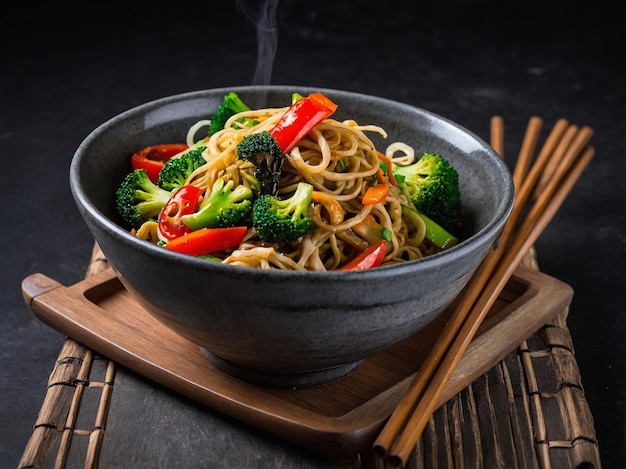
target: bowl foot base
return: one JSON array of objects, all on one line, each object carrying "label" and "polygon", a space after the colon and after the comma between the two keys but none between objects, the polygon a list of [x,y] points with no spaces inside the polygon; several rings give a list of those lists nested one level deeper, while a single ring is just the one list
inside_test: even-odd
[{"label": "bowl foot base", "polygon": [[364,360],[338,366],[314,371],[302,372],[285,373],[266,371],[235,364],[216,355],[200,346],[200,351],[206,359],[218,369],[234,377],[253,384],[267,387],[282,388],[294,388],[292,389],[317,387],[335,382],[349,375],[358,369]]}]

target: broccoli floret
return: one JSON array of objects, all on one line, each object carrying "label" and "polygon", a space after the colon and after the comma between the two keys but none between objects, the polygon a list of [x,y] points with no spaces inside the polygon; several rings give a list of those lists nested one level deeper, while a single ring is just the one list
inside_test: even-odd
[{"label": "broccoli floret", "polygon": [[278,191],[278,183],[281,171],[282,165],[285,159],[285,155],[272,135],[267,130],[245,136],[236,148],[237,155],[240,159],[247,160],[253,163],[255,167],[255,174],[260,186],[260,193],[276,196]]},{"label": "broccoli floret", "polygon": [[271,242],[294,241],[310,232],[315,227],[308,213],[313,191],[313,185],[301,181],[292,196],[282,200],[275,196],[268,194],[260,195],[253,204],[252,222],[261,240]]},{"label": "broccoli floret", "polygon": [[452,233],[458,233],[462,225],[461,220],[461,198],[457,171],[447,160],[437,154],[426,152],[419,160],[408,166],[393,165],[393,172],[396,179],[410,198],[417,210],[434,221],[446,230]]},{"label": "broccoli floret", "polygon": [[220,130],[224,129],[225,124],[229,118],[238,113],[250,110],[250,109],[240,98],[235,92],[230,92],[225,95],[222,103],[212,116],[208,131],[208,135],[211,136]]},{"label": "broccoli floret", "polygon": [[169,191],[182,187],[191,173],[201,166],[207,163],[201,153],[207,148],[204,146],[196,146],[180,156],[170,158],[160,170],[157,185],[162,188]]},{"label": "broccoli floret", "polygon": [[168,201],[172,194],[168,191],[155,185],[149,178],[145,169],[136,169],[124,178],[116,193],[116,206],[118,212],[126,224],[131,228],[138,228],[146,221],[157,216]]},{"label": "broccoli floret", "polygon": [[225,182],[223,178],[218,178],[213,185],[210,192],[201,203],[199,209],[192,214],[182,216],[182,221],[193,231],[206,227],[228,227],[237,225],[249,218],[252,210],[252,199],[254,195],[252,190],[244,185],[240,185],[233,189],[233,181]]}]

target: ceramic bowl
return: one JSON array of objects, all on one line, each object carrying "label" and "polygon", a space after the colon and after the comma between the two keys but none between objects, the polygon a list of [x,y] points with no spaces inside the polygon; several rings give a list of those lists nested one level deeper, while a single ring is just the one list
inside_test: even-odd
[{"label": "ceramic bowl", "polygon": [[[251,86],[198,91],[163,98],[126,111],[99,126],[79,145],[70,167],[70,186],[80,213],[122,283],[140,305],[173,330],[199,346],[208,360],[225,373],[257,384],[280,387],[303,387],[320,385],[340,379],[358,368],[365,359],[389,348],[425,327],[453,301],[494,243],[510,213],[515,193],[508,168],[486,142],[456,123],[423,109],[377,97],[337,90],[287,86],[255,87]],[[415,146],[417,155],[429,150],[446,156],[458,170],[461,189],[465,230],[460,243],[447,251],[404,264],[355,272],[323,272],[271,271],[225,265],[172,252],[134,237],[122,226],[115,209],[115,191],[130,169],[129,155],[141,148],[158,142],[183,141],[189,127],[198,120],[208,118],[230,90],[236,91],[251,107],[286,105],[294,91],[304,94],[321,90],[339,105],[335,119],[351,118],[362,124],[377,124],[388,130],[388,142],[400,140]]]}]

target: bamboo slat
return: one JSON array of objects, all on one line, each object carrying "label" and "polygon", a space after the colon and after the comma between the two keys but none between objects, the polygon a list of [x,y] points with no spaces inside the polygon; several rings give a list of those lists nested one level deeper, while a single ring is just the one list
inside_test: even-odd
[{"label": "bamboo slat", "polygon": [[[97,468],[99,452],[104,432],[115,375],[115,363],[95,353],[86,347],[70,338],[66,338],[64,342],[48,381],[46,394],[33,428],[33,432],[19,462],[18,468],[30,468],[51,467],[57,468],[74,467]],[[108,264],[98,245],[94,244],[91,258],[86,273],[86,278],[107,268]],[[95,412],[95,419],[85,422],[80,417],[85,414],[89,414],[88,407]],[[92,393],[99,395],[98,399],[92,399]],[[85,398],[87,390],[90,398]]]},{"label": "bamboo slat", "polygon": [[[600,468],[601,464],[592,415],[586,402],[572,342],[566,323],[568,312],[566,308],[562,313],[527,340],[498,364],[439,408],[433,415],[405,467],[412,469],[462,467],[548,468],[577,467]],[[19,468],[52,467],[98,467],[100,446],[106,435],[106,420],[115,377],[115,363],[97,355],[72,339],[66,339],[48,383],[48,390],[20,463]],[[96,246],[88,271],[92,275],[108,265]],[[371,454],[361,454],[361,468],[381,468],[380,461]],[[532,249],[523,262],[528,266],[538,269],[535,253]],[[77,425],[78,414],[90,414],[89,424]],[[86,399],[87,391],[97,393],[94,399]]]}]

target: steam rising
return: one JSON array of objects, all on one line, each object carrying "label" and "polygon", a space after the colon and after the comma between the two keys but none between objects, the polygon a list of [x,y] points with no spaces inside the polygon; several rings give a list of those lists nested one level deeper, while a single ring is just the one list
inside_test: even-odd
[{"label": "steam rising", "polygon": [[266,86],[271,84],[273,65],[277,47],[278,37],[277,10],[280,0],[263,0],[257,12],[251,11],[249,7],[245,5],[245,0],[237,0],[238,9],[252,22],[256,24],[258,46],[256,67],[252,81],[252,85]]}]

